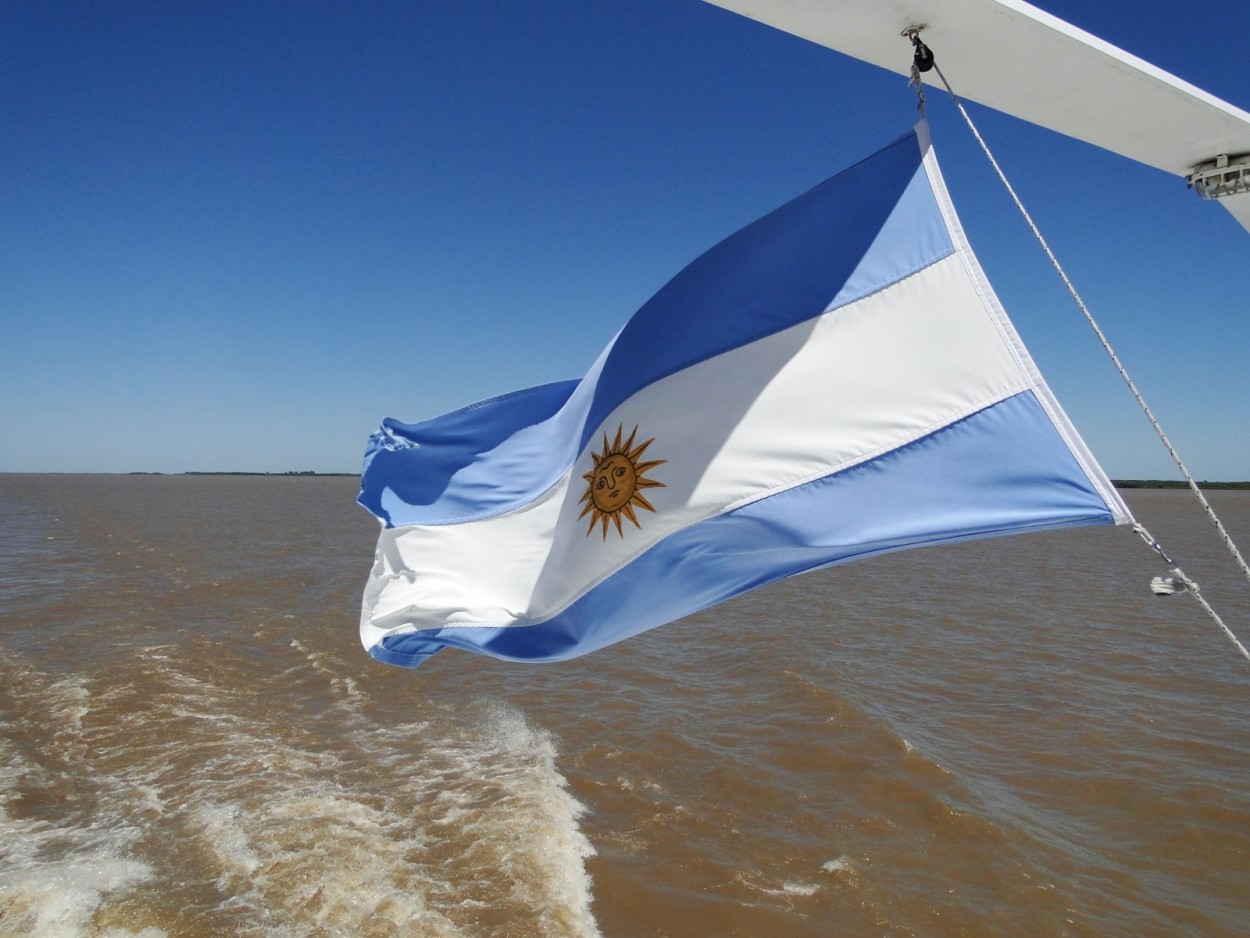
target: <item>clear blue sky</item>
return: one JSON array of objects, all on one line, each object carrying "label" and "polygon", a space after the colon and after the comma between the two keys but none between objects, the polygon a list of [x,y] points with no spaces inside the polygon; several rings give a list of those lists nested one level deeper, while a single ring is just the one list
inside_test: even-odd
[{"label": "clear blue sky", "polygon": [[[624,320],[677,270],[722,237],[909,129],[916,103],[904,80],[694,0],[479,0],[475,2],[71,2],[12,0],[0,11],[0,471],[358,470],[364,442],[384,414],[415,421],[512,388],[580,375]],[[977,107],[974,117],[1198,478],[1250,480],[1250,238],[1220,208],[1199,202],[1179,180]],[[1175,470],[946,102],[930,90],[930,116],[938,152],[974,247],[1040,366],[1113,477],[1175,477]],[[1041,6],[1246,109],[1244,0],[1188,4],[1163,0],[1048,0]],[[959,63],[942,60],[957,87]]]}]

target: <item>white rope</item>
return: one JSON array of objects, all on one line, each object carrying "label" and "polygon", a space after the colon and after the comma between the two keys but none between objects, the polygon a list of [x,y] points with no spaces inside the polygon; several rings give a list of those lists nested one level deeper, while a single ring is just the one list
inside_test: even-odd
[{"label": "white rope", "polygon": [[[1220,537],[1245,576],[1250,581],[1250,568],[1215,512],[1165,433],[1117,355],[1012,186],[973,122],[959,97],[955,93],[939,67],[935,62],[933,67],[985,155],[1032,232],[1134,397],[1216,529]],[[1172,570],[1224,631],[1243,655],[1250,661],[1250,653],[1223,622],[1202,596],[1195,583],[1183,574],[1177,566],[1171,565]],[[1146,533],[1147,542],[1172,564],[1153,539]],[[912,77],[918,81],[918,74]]]},{"label": "white rope", "polygon": [[1142,524],[1138,523],[1133,527],[1150,548],[1154,551],[1168,564],[1170,572],[1182,583],[1185,590],[1191,593],[1194,597],[1244,657],[1250,661],[1250,653],[1202,595],[1197,583],[1188,577],[1181,569],[1167,554],[1162,547]]}]

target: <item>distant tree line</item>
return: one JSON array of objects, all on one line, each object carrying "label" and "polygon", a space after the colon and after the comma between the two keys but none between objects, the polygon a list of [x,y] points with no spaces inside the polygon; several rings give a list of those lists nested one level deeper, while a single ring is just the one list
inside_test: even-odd
[{"label": "distant tree line", "polygon": [[[1113,484],[1119,489],[1188,489],[1188,483],[1181,480],[1112,480]],[[1243,490],[1250,489],[1250,481],[1230,482],[1215,482],[1201,481],[1197,483],[1202,490]]]},{"label": "distant tree line", "polygon": [[353,473],[319,472],[311,470],[296,471],[290,470],[282,472],[219,471],[188,471],[180,474],[194,476],[292,476],[315,477],[340,477],[359,476],[359,473]]}]

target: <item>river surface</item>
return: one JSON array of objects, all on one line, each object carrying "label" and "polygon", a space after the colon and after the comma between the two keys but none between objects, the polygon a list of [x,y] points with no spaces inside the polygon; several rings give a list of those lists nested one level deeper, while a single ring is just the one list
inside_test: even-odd
[{"label": "river surface", "polygon": [[[1129,528],[1091,528],[916,550],[796,577],[574,662],[523,666],[446,650],[414,672],[373,663],[357,642],[359,597],[372,557],[376,523],[354,503],[355,478],[0,475],[0,934],[51,936],[794,936],[1241,936],[1250,935],[1250,666],[1190,597],[1153,598],[1147,584],[1163,567]],[[1250,590],[1187,492],[1130,491],[1129,503],[1244,641],[1250,637]],[[1236,540],[1250,542],[1250,492],[1212,492],[1211,500]]]}]

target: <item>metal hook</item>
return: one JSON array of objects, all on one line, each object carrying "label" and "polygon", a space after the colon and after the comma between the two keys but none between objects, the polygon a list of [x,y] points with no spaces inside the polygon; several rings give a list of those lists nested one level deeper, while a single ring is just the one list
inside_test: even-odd
[{"label": "metal hook", "polygon": [[900,34],[912,42],[914,51],[913,58],[913,72],[929,72],[934,67],[935,61],[933,53],[920,38],[920,32],[927,27],[925,23],[906,27]]},{"label": "metal hook", "polygon": [[924,88],[920,73],[928,71],[934,67],[934,58],[932,53],[919,37],[920,31],[926,27],[921,24],[911,26],[901,32],[901,36],[910,39],[913,45],[913,62],[911,68],[909,85],[915,90],[918,98],[918,112],[923,120],[926,116],[926,104]]}]

